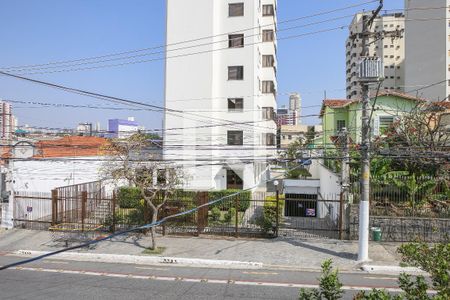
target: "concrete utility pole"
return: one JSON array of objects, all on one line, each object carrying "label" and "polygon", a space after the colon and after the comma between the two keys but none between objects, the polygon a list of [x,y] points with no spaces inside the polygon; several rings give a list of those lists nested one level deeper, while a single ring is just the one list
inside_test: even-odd
[{"label": "concrete utility pole", "polygon": [[[358,261],[365,261],[369,260],[369,213],[370,179],[370,159],[369,155],[370,139],[369,100],[370,102],[369,89],[369,84],[371,80],[362,79],[369,76],[360,71],[360,76],[362,91],[362,126],[361,149],[361,196],[359,210],[359,238]],[[362,36],[362,54],[361,52],[362,65],[368,61],[366,59],[369,55],[368,50],[369,38],[371,34],[370,27],[376,17],[383,7],[383,0],[380,0],[380,4],[369,20],[367,15],[363,15],[362,20],[363,25]],[[363,67],[367,73],[367,68],[364,66],[360,66],[360,70]]]},{"label": "concrete utility pole", "polygon": [[346,128],[342,128],[339,134],[340,135],[339,139],[342,149],[342,157],[343,155],[341,170],[341,185],[340,204],[339,227],[339,239],[341,240],[343,239],[344,223],[344,211],[345,205],[348,199],[347,195],[348,193],[350,178],[350,170],[349,165],[350,161],[348,132]]}]

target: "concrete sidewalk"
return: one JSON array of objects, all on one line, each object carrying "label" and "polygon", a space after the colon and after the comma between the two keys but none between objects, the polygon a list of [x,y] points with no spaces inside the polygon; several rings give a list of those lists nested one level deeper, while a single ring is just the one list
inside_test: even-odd
[{"label": "concrete sidewalk", "polygon": [[[331,258],[341,271],[357,270],[360,266],[356,263],[357,241],[317,240],[302,240],[298,238],[258,239],[231,239],[212,237],[157,237],[158,246],[166,247],[165,251],[159,256],[192,259],[222,260],[260,263],[265,267],[319,270],[323,260]],[[38,231],[15,229],[0,232],[0,253],[11,253],[18,250],[53,251],[64,248],[63,244],[52,241],[51,233],[46,231]],[[151,245],[150,236],[136,235],[117,237],[110,240],[101,242],[90,249],[85,248],[74,252],[86,253],[130,255],[142,256],[145,249]],[[370,248],[371,265],[399,266],[399,258],[395,251],[397,244],[371,243]]]}]

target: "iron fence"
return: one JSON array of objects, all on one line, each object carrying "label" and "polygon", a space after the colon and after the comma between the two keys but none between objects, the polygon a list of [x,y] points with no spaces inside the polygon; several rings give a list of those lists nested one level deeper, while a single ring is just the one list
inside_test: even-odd
[{"label": "iron fence", "polygon": [[[372,177],[370,187],[370,194],[371,216],[405,217],[450,218],[450,178],[446,177],[435,177],[423,176],[417,177],[413,175],[411,176],[394,176]],[[349,202],[358,203],[360,194],[360,189],[359,178],[355,176],[352,178],[349,195]]]}]

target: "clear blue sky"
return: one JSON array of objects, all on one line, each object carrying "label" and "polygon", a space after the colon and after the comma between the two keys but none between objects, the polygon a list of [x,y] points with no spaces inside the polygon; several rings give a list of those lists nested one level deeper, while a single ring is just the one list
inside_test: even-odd
[{"label": "clear blue sky", "polygon": [[[165,0],[41,0],[37,1],[19,0],[0,0],[0,18],[2,22],[0,29],[0,67],[34,64],[96,56],[117,52],[162,45],[165,41]],[[345,97],[345,40],[348,32],[346,27],[342,30],[279,42],[278,82],[280,93],[299,92],[303,95],[303,106],[320,105],[325,89],[329,97]],[[33,78],[129,99],[162,105],[163,101],[164,71],[162,61],[109,68],[48,74],[28,75]],[[37,107],[26,104],[16,104],[14,109],[21,125],[57,127],[75,127],[77,123],[88,121],[93,122],[100,121],[105,129],[107,119],[135,116],[137,120],[148,128],[161,128],[162,113],[152,112],[139,112]],[[90,105],[111,105],[95,99],[80,96],[0,76],[0,99]],[[364,0],[316,0],[312,1],[298,0],[278,0],[278,21],[286,20],[364,2]],[[280,37],[347,25],[351,22],[350,18],[304,28],[300,28],[278,33]],[[279,29],[347,15],[357,11],[353,9],[333,14],[279,26]],[[403,0],[386,0],[385,9],[403,8]],[[317,114],[320,107],[305,108],[303,114]],[[287,96],[281,94],[278,100],[279,106],[287,103]],[[303,123],[318,123],[317,118],[306,118]],[[373,3],[365,7],[372,10],[377,5]]]}]

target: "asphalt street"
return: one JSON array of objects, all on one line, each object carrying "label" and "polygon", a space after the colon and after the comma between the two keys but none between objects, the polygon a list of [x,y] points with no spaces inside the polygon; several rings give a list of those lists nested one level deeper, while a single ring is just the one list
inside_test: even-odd
[{"label": "asphalt street", "polygon": [[[0,299],[164,299],[297,299],[298,292],[301,287],[312,287],[317,286],[319,273],[310,271],[277,269],[237,270],[206,268],[166,266],[142,266],[138,265],[49,260],[43,260],[12,269],[0,271]],[[342,273],[341,277],[346,293],[346,299],[351,299],[356,290],[376,288],[386,288],[394,292],[398,290],[395,276],[379,276],[361,273]],[[0,256],[0,266],[19,260],[19,257],[5,256]]]}]

